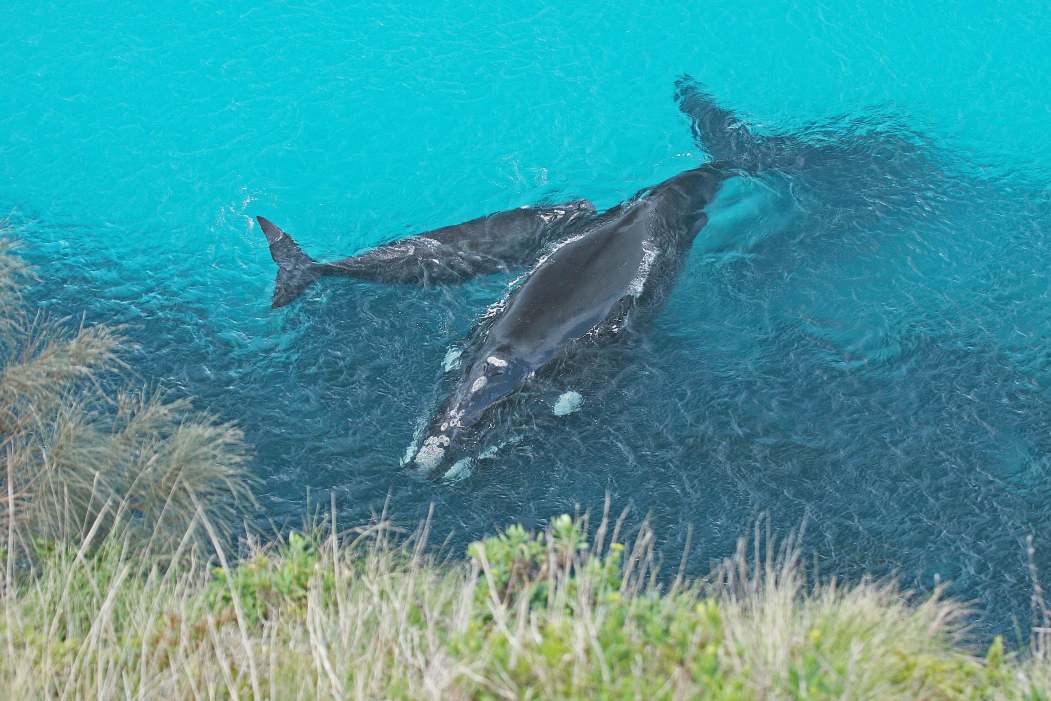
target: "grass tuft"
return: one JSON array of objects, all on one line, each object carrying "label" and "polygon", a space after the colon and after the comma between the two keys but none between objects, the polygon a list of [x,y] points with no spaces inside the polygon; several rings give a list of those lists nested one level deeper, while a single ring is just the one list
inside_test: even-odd
[{"label": "grass tuft", "polygon": [[127,385],[121,353],[130,343],[118,331],[105,326],[70,326],[69,321],[28,314],[19,291],[30,273],[9,242],[0,241],[0,522],[6,526],[7,548],[32,559],[40,545],[70,544],[80,548],[89,533],[99,537],[112,533],[119,522],[123,537],[135,540],[149,552],[170,553],[190,532],[197,543],[208,542],[198,517],[201,509],[221,531],[229,530],[237,501],[250,498],[243,436],[237,428],[194,410],[184,401],[167,401],[162,395],[119,389]]}]

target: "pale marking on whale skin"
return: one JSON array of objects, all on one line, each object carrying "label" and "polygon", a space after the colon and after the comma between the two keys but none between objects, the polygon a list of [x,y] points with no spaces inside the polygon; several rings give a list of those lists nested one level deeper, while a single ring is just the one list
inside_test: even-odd
[{"label": "pale marking on whale skin", "polygon": [[500,358],[496,356],[490,356],[486,359],[488,364],[498,368],[502,368],[507,367],[508,363],[505,359]]},{"label": "pale marking on whale skin", "polygon": [[418,452],[415,457],[416,464],[425,470],[431,470],[439,465],[446,451],[444,448],[450,444],[450,440],[446,435],[428,437]]},{"label": "pale marking on whale skin", "polygon": [[415,457],[415,462],[422,470],[432,470],[440,464],[445,452],[444,448],[433,444],[423,445]]},{"label": "pale marking on whale skin", "polygon": [[475,393],[484,388],[487,383],[487,378],[484,376],[480,376],[475,380],[470,389],[471,393]]},{"label": "pale marking on whale skin", "polygon": [[657,250],[649,240],[642,243],[642,259],[636,274],[629,284],[628,291],[633,297],[639,297],[642,293],[652,265],[657,255]]}]

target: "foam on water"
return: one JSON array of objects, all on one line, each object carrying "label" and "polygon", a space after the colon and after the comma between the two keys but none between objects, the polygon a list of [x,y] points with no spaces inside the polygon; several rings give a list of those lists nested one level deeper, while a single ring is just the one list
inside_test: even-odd
[{"label": "foam on water", "polygon": [[442,479],[446,482],[456,482],[464,479],[470,476],[474,461],[470,458],[462,458],[453,464],[445,474]]},{"label": "foam on water", "polygon": [[554,405],[552,410],[554,415],[561,417],[575,412],[579,410],[583,403],[583,398],[578,392],[572,391],[568,391],[559,396]]},{"label": "foam on water", "polygon": [[[979,608],[985,632],[1029,621],[1025,535],[1036,535],[1038,568],[1051,573],[1051,191],[1051,128],[1047,108],[1051,14],[1036,0],[989,3],[911,2],[788,4],[741,0],[694,3],[457,3],[262,3],[126,4],[9,0],[0,11],[0,210],[40,271],[31,303],[56,315],[123,324],[140,349],[128,358],[143,378],[243,426],[252,444],[264,518],[300,522],[307,499],[326,505],[331,492],[348,524],[380,511],[389,496],[394,513],[410,523],[436,503],[435,540],[461,544],[503,525],[601,505],[606,494],[653,519],[667,558],[676,559],[693,524],[696,569],[727,553],[759,514],[768,514],[779,535],[806,521],[807,558],[829,576],[898,573],[907,585],[929,588],[938,578]],[[448,288],[421,289],[325,279],[287,310],[268,308],[275,270],[252,214],[270,216],[319,260],[332,259],[409,234],[528,203],[588,198],[605,208],[704,159],[672,101],[672,81],[685,70],[762,131],[795,131],[826,143],[844,134],[873,137],[820,174],[729,182],[664,309],[644,335],[565,365],[558,377],[538,376],[518,401],[494,413],[485,445],[506,445],[456,482],[430,481],[396,463],[455,380],[442,362],[521,270]],[[588,409],[568,421],[552,416],[550,400],[567,386],[588,397]]]},{"label": "foam on water", "polygon": [[462,363],[461,358],[463,352],[461,348],[453,346],[448,349],[442,363],[443,370],[446,372],[450,372],[461,367]]}]

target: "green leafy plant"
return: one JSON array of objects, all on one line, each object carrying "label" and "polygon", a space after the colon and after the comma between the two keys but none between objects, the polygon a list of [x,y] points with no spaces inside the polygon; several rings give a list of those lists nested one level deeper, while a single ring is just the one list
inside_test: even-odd
[{"label": "green leafy plant", "polygon": [[621,560],[624,548],[621,543],[612,543],[604,553],[592,553],[583,521],[574,521],[568,514],[553,518],[548,531],[536,534],[529,533],[520,525],[509,526],[503,534],[472,543],[468,548],[468,556],[484,575],[476,594],[480,604],[491,598],[502,603],[525,595],[533,605],[548,605],[554,590],[551,585],[565,585],[568,596],[562,600],[570,606],[578,589],[585,585],[590,596],[603,596],[619,591],[622,582]]},{"label": "green leafy plant", "polygon": [[235,597],[239,600],[245,614],[252,623],[269,618],[286,606],[304,606],[311,586],[319,583],[326,592],[331,590],[333,583],[330,573],[326,572],[319,577],[320,559],[317,548],[312,541],[295,532],[291,532],[286,542],[271,552],[258,552],[230,569],[220,567],[213,570],[214,579],[209,588],[208,598],[213,609],[219,612],[233,606]]}]

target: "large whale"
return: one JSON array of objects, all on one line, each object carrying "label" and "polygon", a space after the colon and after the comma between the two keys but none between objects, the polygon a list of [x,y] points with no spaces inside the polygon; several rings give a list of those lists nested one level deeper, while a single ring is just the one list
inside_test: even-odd
[{"label": "large whale", "polygon": [[512,210],[416,236],[332,263],[317,263],[303,253],[290,236],[264,218],[258,218],[279,268],[273,306],[290,303],[308,284],[325,275],[347,275],[374,280],[400,282],[453,281],[535,260],[521,282],[478,323],[464,345],[462,374],[410,450],[407,459],[427,474],[447,474],[442,468],[470,459],[470,451],[478,447],[491,409],[516,393],[535,375],[578,348],[614,339],[636,317],[659,308],[673,285],[693,241],[709,219],[705,210],[726,180],[737,175],[805,165],[809,148],[791,137],[757,137],[732,113],[722,108],[689,77],[678,80],[675,94],[680,108],[689,119],[697,142],[716,161],[691,169],[637,193],[634,197],[598,215],[588,201]]},{"label": "large whale", "polygon": [[472,336],[463,374],[449,398],[431,420],[413,460],[419,468],[430,471],[463,455],[464,437],[470,438],[490,408],[517,391],[536,373],[578,344],[599,342],[616,336],[639,312],[658,307],[670,289],[694,237],[708,220],[704,210],[731,171],[720,166],[703,166],[678,175],[648,189],[594,219],[584,230],[560,243],[537,263],[525,280],[502,301],[499,312],[486,319]]}]

